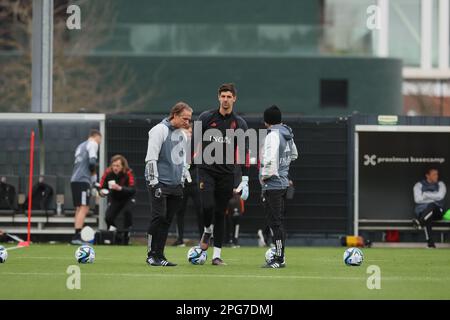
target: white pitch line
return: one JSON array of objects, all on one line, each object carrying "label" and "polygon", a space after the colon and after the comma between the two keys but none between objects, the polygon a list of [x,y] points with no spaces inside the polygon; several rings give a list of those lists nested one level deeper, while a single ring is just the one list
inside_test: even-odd
[{"label": "white pitch line", "polygon": [[[14,259],[33,259],[50,260],[70,260],[73,258],[65,257],[49,257],[41,256],[37,257],[29,256],[23,256],[19,257],[15,257]],[[104,260],[115,260],[117,259],[111,258],[101,258],[102,262]]]},{"label": "white pitch line", "polygon": [[13,250],[24,248],[26,247],[23,246],[15,246],[14,247],[4,248],[8,251]]},{"label": "white pitch line", "polygon": [[[284,276],[280,275],[227,275],[201,274],[200,277],[217,278],[248,278],[275,279],[313,280],[344,280],[342,281],[352,280],[359,281],[368,279],[364,276],[360,277],[344,277],[322,276],[300,276],[288,275]],[[146,278],[159,277],[181,277],[179,278],[188,277],[194,277],[198,278],[200,274],[153,274],[131,273],[82,273],[82,276],[121,277],[142,277]],[[430,277],[382,277],[381,281],[450,281],[450,278]],[[20,276],[68,276],[64,273],[32,273],[20,272],[16,273],[12,272],[2,272],[1,275]]]}]

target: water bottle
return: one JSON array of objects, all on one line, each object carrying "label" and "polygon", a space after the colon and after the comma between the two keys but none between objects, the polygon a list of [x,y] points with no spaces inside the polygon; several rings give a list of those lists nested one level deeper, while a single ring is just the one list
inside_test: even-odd
[{"label": "water bottle", "polygon": [[57,208],[56,212],[57,210],[57,215],[62,215],[62,204],[59,200],[57,203]]}]

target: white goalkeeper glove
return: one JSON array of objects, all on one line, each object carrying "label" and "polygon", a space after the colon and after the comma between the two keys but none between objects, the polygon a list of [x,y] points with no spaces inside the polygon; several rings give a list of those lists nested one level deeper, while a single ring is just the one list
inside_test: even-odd
[{"label": "white goalkeeper glove", "polygon": [[157,164],[156,160],[151,160],[146,163],[145,172],[145,179],[148,185],[148,186],[153,187],[159,183],[158,176]]},{"label": "white goalkeeper glove", "polygon": [[241,195],[241,199],[245,201],[248,197],[249,195],[248,180],[249,180],[248,176],[243,176],[241,182],[237,188],[236,187],[236,192],[238,193],[242,191]]},{"label": "white goalkeeper glove", "polygon": [[188,183],[192,183],[192,178],[189,171],[188,167],[184,167],[183,170],[183,177],[182,179],[183,185],[186,180]]}]

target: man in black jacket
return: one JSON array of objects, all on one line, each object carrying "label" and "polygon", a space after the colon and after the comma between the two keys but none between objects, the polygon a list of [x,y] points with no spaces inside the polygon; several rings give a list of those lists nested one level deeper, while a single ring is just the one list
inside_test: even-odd
[{"label": "man in black jacket", "polygon": [[[248,128],[246,121],[232,110],[237,98],[237,92],[234,84],[228,83],[220,86],[218,90],[218,99],[220,104],[218,108],[203,112],[197,120],[202,123],[200,133],[203,138],[201,156],[207,149],[213,150],[211,154],[213,162],[205,159],[206,155],[199,161],[194,158],[194,163],[200,162],[198,166],[198,183],[201,199],[204,223],[204,231],[200,243],[201,250],[207,251],[211,237],[215,238],[212,264],[217,266],[226,265],[221,256],[221,252],[224,233],[224,216],[228,202],[233,197],[234,181],[234,173],[236,165],[241,164],[242,179],[236,190],[244,201],[249,197],[248,174],[250,165],[249,158],[249,145],[247,139],[243,148],[244,158],[239,160],[239,151],[238,144],[231,141],[236,138],[230,134],[242,128],[242,132],[246,132]],[[230,155],[228,147],[233,147]],[[232,163],[227,162],[230,157]],[[194,127],[194,135],[197,134]]]}]

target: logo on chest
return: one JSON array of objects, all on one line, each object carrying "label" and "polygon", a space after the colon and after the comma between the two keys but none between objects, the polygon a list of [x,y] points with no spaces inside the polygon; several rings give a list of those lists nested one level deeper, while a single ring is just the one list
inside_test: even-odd
[{"label": "logo on chest", "polygon": [[213,142],[228,144],[232,143],[231,142],[231,141],[230,137],[226,136],[225,137],[221,136],[218,137],[214,136],[210,136],[210,141]]}]

